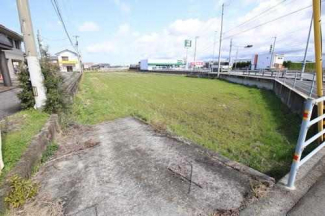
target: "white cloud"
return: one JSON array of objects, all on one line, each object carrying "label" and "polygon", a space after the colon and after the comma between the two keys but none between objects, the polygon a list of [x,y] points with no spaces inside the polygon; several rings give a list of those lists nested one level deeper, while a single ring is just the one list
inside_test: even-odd
[{"label": "white cloud", "polygon": [[132,10],[131,9],[130,5],[121,0],[114,0],[115,5],[123,12],[128,13]]},{"label": "white cloud", "polygon": [[81,32],[90,32],[99,31],[100,28],[99,27],[97,23],[89,21],[85,22],[81,25],[79,26],[78,30]]},{"label": "white cloud", "polygon": [[86,51],[90,53],[112,53],[117,51],[116,46],[113,42],[109,41],[105,41],[105,42],[98,43],[91,45],[86,48]]},{"label": "white cloud", "polygon": [[[252,0],[242,0],[240,4],[247,4],[256,5],[249,12],[243,13],[241,7],[234,7],[233,15],[237,10],[241,15],[230,16],[226,17],[224,24],[224,39],[222,49],[222,57],[228,58],[230,38],[233,38],[233,45],[232,58],[235,58],[237,47],[239,51],[238,58],[249,58],[256,53],[264,53],[269,51],[269,47],[273,42],[273,37],[277,36],[276,52],[286,54],[286,58],[297,57],[301,58],[306,44],[306,40],[310,22],[311,14],[311,8],[307,9],[295,14],[253,29],[254,27],[309,5],[311,3],[304,0],[295,0],[296,3],[286,2],[248,23],[237,28],[237,26],[280,2],[276,0],[258,0],[252,3]],[[197,59],[208,59],[212,57],[214,40],[216,37],[215,58],[217,56],[219,33],[216,35],[215,31],[220,31],[220,17],[212,17],[205,20],[196,18],[184,19],[178,19],[168,24],[162,29],[145,33],[135,31],[127,24],[120,25],[109,40],[94,44],[88,47],[87,51],[93,53],[114,53],[109,59],[115,59],[116,63],[127,63],[138,62],[140,59],[149,57],[154,58],[184,58],[186,53],[184,46],[184,39],[192,39],[193,45],[188,51],[188,56],[189,60],[193,60],[194,49],[194,37],[199,36],[197,43]],[[252,44],[254,48],[248,49],[244,49],[244,45]],[[310,49],[310,53],[312,53],[313,45],[313,40],[311,40]]]},{"label": "white cloud", "polygon": [[121,35],[126,34],[130,31],[130,27],[129,24],[123,24],[119,26],[118,29],[118,34],[123,34]]}]

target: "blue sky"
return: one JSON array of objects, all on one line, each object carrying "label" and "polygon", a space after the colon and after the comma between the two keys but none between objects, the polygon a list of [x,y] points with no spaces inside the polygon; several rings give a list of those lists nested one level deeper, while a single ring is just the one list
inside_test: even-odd
[{"label": "blue sky", "polygon": [[[200,37],[198,41],[198,59],[205,59],[212,58],[213,49],[217,50],[218,43],[214,46],[215,31],[220,31],[221,4],[225,1],[225,31],[230,29],[273,6],[279,4],[283,0],[153,0],[57,0],[59,4],[66,24],[71,35],[80,35],[80,48],[85,62],[106,62],[114,64],[127,64],[136,62],[143,58],[149,57],[172,58],[183,58],[186,53],[182,43],[187,38],[192,39],[196,36]],[[248,58],[254,53],[267,52],[274,36],[279,38],[278,52],[287,52],[289,56],[300,58],[305,43],[310,17],[311,9],[307,9],[294,15],[262,27],[234,37],[234,44],[239,45],[238,58]],[[68,40],[49,0],[29,0],[35,33],[40,30],[44,44],[48,45],[52,54],[66,48],[72,49]],[[274,10],[251,22],[224,35],[225,39],[222,48],[222,54],[224,58],[228,55],[230,35],[246,30],[264,22],[309,5],[312,0],[288,0]],[[0,23],[20,33],[18,15],[15,0],[0,0]],[[244,44],[254,44],[253,48],[247,51],[240,48]],[[193,47],[189,51],[189,59],[193,54]],[[235,47],[233,55],[237,53]]]}]

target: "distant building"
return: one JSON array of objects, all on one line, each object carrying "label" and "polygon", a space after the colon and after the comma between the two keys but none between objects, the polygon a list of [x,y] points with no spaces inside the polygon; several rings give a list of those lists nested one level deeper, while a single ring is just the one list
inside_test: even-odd
[{"label": "distant building", "polygon": [[111,65],[107,63],[98,63],[100,64],[96,64],[92,65],[90,69],[93,70],[97,70],[102,71],[109,70],[111,67]]},{"label": "distant building", "polygon": [[183,60],[171,59],[145,59],[140,61],[140,70],[147,71],[153,70],[172,69],[176,70],[179,69],[183,69],[185,68],[185,64]]},{"label": "distant building", "polygon": [[205,62],[203,61],[198,61],[194,62],[190,62],[190,67],[193,68],[193,67],[197,68],[201,68],[205,67]]},{"label": "distant building", "polygon": [[78,71],[78,73],[81,69],[80,63],[79,62],[78,55],[77,53],[67,49],[57,53],[56,54],[58,60],[59,68],[60,66],[60,71],[65,72],[71,72]]},{"label": "distant building", "polygon": [[254,55],[251,62],[251,69],[255,70],[264,69],[282,69],[283,67],[284,59],[284,55],[282,54],[274,54],[272,59],[272,54],[266,53],[268,54],[263,54],[257,55],[259,54]]},{"label": "distant building", "polygon": [[0,24],[0,57],[2,57],[5,61],[0,60],[0,64],[4,62],[6,62],[6,64],[0,65],[0,71],[1,71],[0,75],[4,73],[9,73],[9,75],[10,83],[17,80],[17,76],[19,64],[24,61],[24,54],[22,50],[21,44],[23,40],[23,37],[19,34],[11,30]]},{"label": "distant building", "polygon": [[83,66],[85,70],[90,70],[91,68],[94,64],[95,63],[89,62],[85,62],[84,64],[83,62]]}]

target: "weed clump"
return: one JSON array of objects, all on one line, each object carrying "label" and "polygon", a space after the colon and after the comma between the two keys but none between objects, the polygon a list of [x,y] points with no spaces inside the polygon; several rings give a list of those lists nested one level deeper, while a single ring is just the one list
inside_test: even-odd
[{"label": "weed clump", "polygon": [[36,195],[38,191],[38,187],[37,184],[28,179],[24,179],[16,175],[12,177],[9,181],[11,186],[11,190],[8,195],[9,196],[5,197],[5,202],[9,204],[10,207],[17,208],[25,204],[27,200],[32,198]]}]

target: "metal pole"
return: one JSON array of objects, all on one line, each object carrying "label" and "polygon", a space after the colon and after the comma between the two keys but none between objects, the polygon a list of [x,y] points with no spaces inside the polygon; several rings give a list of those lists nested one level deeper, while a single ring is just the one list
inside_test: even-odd
[{"label": "metal pole", "polygon": [[276,38],[275,36],[274,39],[271,55],[270,67],[270,71],[271,70],[273,63],[274,52],[275,48]]},{"label": "metal pole", "polygon": [[[323,83],[322,78],[323,80],[322,71],[322,51],[321,24],[321,1],[319,0],[313,0],[313,4],[314,32],[315,55],[316,73],[317,96],[318,97],[322,97],[323,95]],[[319,102],[317,108],[318,106],[318,116],[322,116],[323,114],[323,102]],[[318,130],[319,132],[323,130],[323,120],[320,120],[318,124]]]},{"label": "metal pole", "polygon": [[233,42],[232,44],[233,39],[230,40],[230,44],[229,57],[229,69],[231,65],[231,57]]},{"label": "metal pole", "polygon": [[82,64],[81,57],[79,50],[79,44],[78,40],[79,36],[77,35],[73,37],[77,38],[76,39],[76,45],[75,43],[77,53],[78,55],[78,59],[80,67],[80,73],[83,73],[83,68]]},{"label": "metal pole", "polygon": [[299,167],[299,163],[301,159],[301,155],[303,150],[303,145],[305,141],[307,135],[308,127],[308,123],[311,117],[313,105],[313,101],[312,99],[308,99],[305,106],[305,110],[303,114],[303,120],[301,126],[297,145],[295,151],[293,159],[293,161],[290,172],[287,187],[290,189],[295,189],[294,185],[297,172]]},{"label": "metal pole", "polygon": [[220,69],[221,65],[221,54],[222,42],[223,26],[224,9],[224,4],[222,4],[222,9],[221,24],[220,36],[219,45],[219,49],[218,64],[218,72],[217,77],[221,76],[220,75],[221,67]]},{"label": "metal pole", "polygon": [[25,49],[26,57],[28,65],[34,95],[35,99],[35,108],[40,109],[45,105],[46,99],[46,93],[44,85],[44,78],[41,69],[39,61],[37,56],[37,52],[31,17],[28,0],[17,0],[17,4],[20,21],[21,29],[23,34]]},{"label": "metal pole", "polygon": [[197,44],[197,39],[200,37],[196,36],[195,39],[195,46],[194,55],[194,59],[193,72],[195,70],[196,62],[196,58]]},{"label": "metal pole", "polygon": [[236,57],[235,62],[235,66],[234,68],[236,71],[237,67],[237,61],[239,49],[237,46]]},{"label": "metal pole", "polygon": [[215,31],[214,39],[213,50],[213,57],[212,61],[214,64],[215,56],[215,49],[217,37],[217,31]]},{"label": "metal pole", "polygon": [[185,66],[187,71],[188,69],[188,47],[186,47],[186,58],[185,62],[186,60],[186,65]]},{"label": "metal pole", "polygon": [[313,16],[312,14],[311,23],[310,21],[310,26],[307,40],[305,52],[304,57],[302,68],[301,75],[301,80],[303,79],[303,75],[305,71],[306,65],[307,56],[309,45],[309,44],[311,33],[313,22]]},{"label": "metal pole", "polygon": [[274,54],[275,48],[277,37],[274,37],[274,41],[272,50],[270,60],[270,70],[271,70],[273,63]]}]

